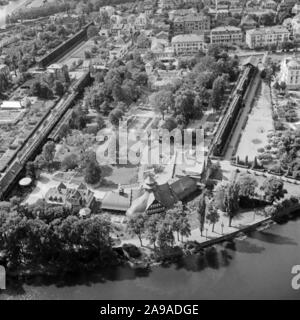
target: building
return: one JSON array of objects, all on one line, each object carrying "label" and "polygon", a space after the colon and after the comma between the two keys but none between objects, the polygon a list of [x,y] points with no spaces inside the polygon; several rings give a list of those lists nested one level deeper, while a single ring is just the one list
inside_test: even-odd
[{"label": "building", "polygon": [[53,74],[56,79],[63,77],[63,76],[67,71],[68,73],[68,69],[67,65],[65,65],[54,63],[47,67],[47,73],[52,74]]},{"label": "building", "polygon": [[285,82],[288,89],[295,90],[299,90],[300,88],[300,57],[293,56],[295,57],[286,57],[282,60],[280,72],[278,77],[280,81]]},{"label": "building", "polygon": [[142,194],[142,190],[140,189],[130,189],[129,191],[125,191],[120,185],[117,191],[111,191],[107,192],[101,202],[101,210],[119,214],[125,214],[132,204],[134,200],[138,198]]},{"label": "building", "polygon": [[277,11],[280,12],[282,11],[291,12],[291,11],[296,3],[297,3],[297,0],[282,0],[279,4],[277,8]]},{"label": "building", "polygon": [[88,208],[92,210],[95,210],[97,206],[95,198],[93,192],[89,190],[85,184],[81,183],[77,189],[67,188],[65,184],[61,183],[56,187],[50,188],[46,194],[45,197],[46,202],[50,204],[60,205],[77,210],[84,208]]},{"label": "building", "polygon": [[135,21],[135,24],[134,25],[137,30],[146,29],[149,23],[149,21],[148,16],[144,13],[142,13],[138,15]]},{"label": "building", "polygon": [[174,33],[175,35],[182,34],[201,34],[209,31],[211,26],[210,17],[202,14],[198,14],[196,15],[189,15],[181,17],[176,17],[174,20]]},{"label": "building", "polygon": [[210,40],[211,44],[229,44],[229,45],[242,43],[243,39],[243,34],[242,29],[234,26],[222,26],[212,29],[210,35]]},{"label": "building", "polygon": [[183,35],[178,35],[172,38],[172,47],[174,51],[175,55],[192,55],[200,51],[206,51],[207,47],[207,46],[204,40],[204,35],[190,34],[187,34]]},{"label": "building", "polygon": [[294,40],[299,41],[300,39],[300,15],[296,15],[296,16],[292,18],[290,22],[291,24],[291,32],[294,39]]},{"label": "building", "polygon": [[128,209],[126,213],[128,217],[141,213],[145,213],[149,215],[162,213],[171,208],[178,202],[185,200],[189,196],[194,193],[197,189],[197,184],[195,180],[189,177],[184,177],[170,184],[166,183],[161,185],[160,186],[150,174],[145,180],[142,188],[142,192],[140,196],[133,201],[131,205]]},{"label": "building", "polygon": [[188,9],[183,9],[171,10],[169,13],[169,19],[172,20],[176,17],[180,17],[181,15],[181,17],[191,14],[196,14],[197,12],[198,11],[194,8],[190,8]]},{"label": "building", "polygon": [[265,0],[267,1],[263,2],[262,7],[263,9],[267,9],[276,11],[277,7],[277,3],[273,0]]},{"label": "building", "polygon": [[246,43],[250,49],[258,48],[271,45],[277,45],[284,42],[288,41],[290,36],[290,33],[287,28],[283,27],[284,26],[276,25],[278,26],[268,27],[264,27],[248,30],[246,32]]}]

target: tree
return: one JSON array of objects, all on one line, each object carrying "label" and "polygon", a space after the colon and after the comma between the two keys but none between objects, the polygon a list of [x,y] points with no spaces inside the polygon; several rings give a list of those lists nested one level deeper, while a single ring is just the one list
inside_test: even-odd
[{"label": "tree", "polygon": [[232,219],[237,215],[239,207],[239,186],[236,182],[232,182],[227,185],[227,186],[225,190],[224,199],[225,212],[226,212],[229,218],[229,227],[231,227]]},{"label": "tree", "polygon": [[178,223],[179,225],[179,233],[181,236],[181,241],[183,241],[183,237],[189,237],[191,234],[191,226],[187,217],[188,216],[181,216],[179,219]]},{"label": "tree", "polygon": [[61,164],[64,169],[66,171],[75,169],[78,165],[78,158],[76,154],[70,154],[65,156]]},{"label": "tree", "polygon": [[88,38],[92,38],[98,35],[98,29],[94,26],[90,26],[87,30],[87,36]]},{"label": "tree", "polygon": [[150,244],[153,244],[155,250],[156,246],[156,243],[158,234],[158,230],[160,222],[161,219],[160,214],[153,214],[151,215],[150,215],[146,222],[146,228],[145,226],[146,232],[146,238],[149,240]]},{"label": "tree", "polygon": [[174,103],[174,99],[172,91],[164,89],[154,93],[150,98],[150,102],[153,108],[161,113],[164,120],[165,111],[166,112],[171,109],[172,109]]},{"label": "tree", "polygon": [[127,224],[127,229],[130,234],[138,236],[141,246],[143,246],[142,240],[142,236],[145,231],[145,226],[147,219],[146,215],[144,214],[136,214],[138,215],[131,216],[128,221]]},{"label": "tree", "polygon": [[198,209],[197,211],[199,223],[200,223],[200,229],[201,237],[204,229],[205,220],[206,210],[206,204],[205,193],[202,193],[199,200]]},{"label": "tree", "polygon": [[218,110],[220,107],[223,99],[226,86],[226,82],[223,76],[219,76],[214,80],[212,90],[210,101],[209,100],[210,107],[214,109],[214,110]]},{"label": "tree", "polygon": [[101,169],[97,162],[95,161],[89,161],[87,164],[85,171],[85,181],[89,184],[96,184],[100,181],[101,177]]},{"label": "tree", "polygon": [[98,130],[99,130],[103,129],[105,126],[105,122],[104,118],[100,115],[97,115],[96,122],[97,120]]},{"label": "tree", "polygon": [[220,217],[218,211],[218,210],[215,205],[213,200],[212,200],[208,203],[207,207],[207,211],[206,218],[212,226],[212,232],[214,232],[214,228],[216,223],[218,222]]},{"label": "tree", "polygon": [[264,198],[268,201],[272,203],[276,200],[279,200],[285,196],[286,191],[284,188],[284,183],[280,180],[274,177],[270,177],[265,180],[261,188],[261,189],[264,193]]},{"label": "tree", "polygon": [[51,141],[50,141],[46,143],[43,148],[42,155],[45,160],[48,164],[51,164],[53,162],[55,154],[56,148],[55,143]]},{"label": "tree", "polygon": [[123,115],[123,114],[122,110],[118,109],[115,109],[111,111],[109,115],[109,120],[113,126],[117,127],[119,125],[119,121],[120,121]]},{"label": "tree", "polygon": [[159,247],[163,249],[168,248],[173,246],[174,242],[174,236],[172,228],[172,225],[169,219],[165,219],[160,223],[158,224],[157,237],[157,239]]},{"label": "tree", "polygon": [[60,97],[63,96],[65,90],[64,86],[61,82],[57,80],[56,82],[55,80],[54,87],[54,91],[56,95]]},{"label": "tree", "polygon": [[177,124],[178,125],[176,120],[172,117],[167,117],[169,118],[166,118],[162,126],[162,128],[169,130],[167,131],[171,131],[176,128],[177,128]]},{"label": "tree", "polygon": [[237,183],[239,186],[239,196],[242,197],[249,198],[253,198],[255,194],[255,191],[258,186],[258,183],[256,179],[250,175],[248,174],[242,174],[244,175],[240,175],[238,180]]}]

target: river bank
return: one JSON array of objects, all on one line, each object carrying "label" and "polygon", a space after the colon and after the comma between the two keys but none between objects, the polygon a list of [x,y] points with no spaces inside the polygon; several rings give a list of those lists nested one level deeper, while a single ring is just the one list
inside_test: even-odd
[{"label": "river bank", "polygon": [[300,299],[299,291],[292,289],[291,284],[292,275],[291,270],[292,266],[300,263],[300,253],[298,249],[300,245],[300,212],[287,222],[272,225],[268,230],[256,231],[249,233],[247,239],[237,239],[207,248],[204,253],[187,256],[176,263],[167,266],[157,266],[147,269],[133,268],[129,266],[119,266],[102,271],[91,272],[78,275],[69,275],[53,278],[38,277],[25,282],[17,281],[8,284],[6,291],[0,292],[0,300],[103,300],[107,299],[116,300],[152,300],[171,299],[169,300],[236,299]]},{"label": "river bank", "polygon": [[[139,269],[150,269],[155,266],[162,265],[169,265],[178,261],[187,256],[198,254],[202,254],[204,249],[211,248],[222,243],[231,242],[237,239],[243,240],[250,234],[258,230],[265,230],[271,227],[277,222],[285,221],[292,218],[299,212],[300,208],[299,204],[291,207],[282,209],[277,213],[276,218],[272,217],[268,217],[260,221],[244,227],[238,230],[213,239],[201,242],[193,241],[188,241],[167,249],[154,249],[149,246],[138,247],[132,244],[124,244],[119,247],[115,247],[113,250],[115,254],[112,258],[110,262],[111,267],[122,267],[126,266]],[[75,270],[58,267],[51,265],[31,265],[26,268],[22,268],[11,270],[7,269],[7,275],[9,279],[27,280],[36,277],[48,277],[55,278],[57,275],[78,274],[82,273],[82,269]],[[95,261],[88,262],[88,266],[83,272],[92,272],[102,267]]]}]

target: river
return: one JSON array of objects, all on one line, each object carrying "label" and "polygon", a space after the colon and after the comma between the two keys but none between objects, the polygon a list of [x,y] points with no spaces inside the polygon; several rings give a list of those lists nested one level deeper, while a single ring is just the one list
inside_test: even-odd
[{"label": "river", "polygon": [[255,299],[300,299],[300,291],[293,290],[291,286],[291,269],[293,265],[300,264],[300,218],[282,224],[273,226],[268,230],[253,232],[247,239],[221,245],[214,249],[207,250],[205,256],[191,256],[175,266],[167,267],[154,267],[151,271],[134,270],[128,267],[115,268],[104,274],[97,273],[87,276],[67,279],[63,282],[54,282],[37,279],[32,284],[20,285],[15,288],[9,288],[5,294],[0,295],[0,299],[136,299]]}]

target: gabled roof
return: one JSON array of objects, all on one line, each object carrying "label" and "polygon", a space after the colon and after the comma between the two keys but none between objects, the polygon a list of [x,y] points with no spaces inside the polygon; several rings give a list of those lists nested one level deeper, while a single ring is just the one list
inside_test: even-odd
[{"label": "gabled roof", "polygon": [[172,183],[170,186],[173,192],[179,200],[183,200],[197,190],[197,185],[196,181],[192,178],[188,177],[184,177]]}]

